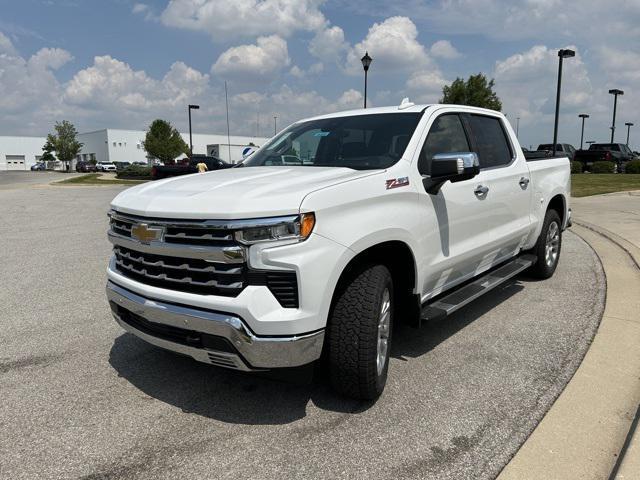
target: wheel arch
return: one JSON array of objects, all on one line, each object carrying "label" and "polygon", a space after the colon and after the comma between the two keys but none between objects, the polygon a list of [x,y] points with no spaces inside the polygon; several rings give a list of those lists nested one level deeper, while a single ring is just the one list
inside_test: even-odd
[{"label": "wheel arch", "polygon": [[333,293],[331,310],[339,292],[344,288],[348,281],[368,266],[380,264],[387,267],[391,274],[394,286],[394,298],[396,310],[396,318],[401,318],[409,322],[419,321],[420,307],[420,295],[414,293],[417,285],[417,263],[413,252],[408,244],[400,240],[391,240],[375,244],[363,250],[353,257],[343,269],[341,273]]},{"label": "wheel arch", "polygon": [[567,215],[567,204],[565,196],[562,194],[557,194],[553,196],[547,205],[545,212],[551,209],[555,210],[558,214],[560,216],[561,224],[564,228],[565,224]]}]

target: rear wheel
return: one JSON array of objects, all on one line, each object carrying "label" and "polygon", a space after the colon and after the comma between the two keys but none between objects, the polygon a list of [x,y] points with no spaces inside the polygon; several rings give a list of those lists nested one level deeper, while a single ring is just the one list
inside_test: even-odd
[{"label": "rear wheel", "polygon": [[334,388],[342,394],[359,399],[376,399],[384,389],[387,377],[393,320],[393,284],[389,270],[383,265],[373,265],[360,270],[355,274],[339,289],[329,321],[328,332],[328,354],[330,379]]},{"label": "rear wheel", "polygon": [[537,258],[536,263],[530,268],[529,273],[537,278],[546,279],[551,277],[554,273],[559,260],[561,249],[562,239],[561,220],[559,214],[554,210],[547,210],[542,229],[535,246],[531,251]]}]

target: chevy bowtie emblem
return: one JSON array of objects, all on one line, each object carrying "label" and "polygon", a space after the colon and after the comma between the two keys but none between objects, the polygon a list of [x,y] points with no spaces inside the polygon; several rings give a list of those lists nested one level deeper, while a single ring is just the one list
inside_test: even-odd
[{"label": "chevy bowtie emblem", "polygon": [[132,238],[136,239],[144,243],[151,243],[149,242],[160,240],[163,232],[163,227],[151,227],[144,223],[132,225],[131,234]]}]

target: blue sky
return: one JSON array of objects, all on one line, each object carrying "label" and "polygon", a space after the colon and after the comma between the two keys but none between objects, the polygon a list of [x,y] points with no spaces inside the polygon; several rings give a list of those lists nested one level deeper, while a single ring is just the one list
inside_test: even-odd
[{"label": "blue sky", "polygon": [[581,0],[440,0],[436,1],[398,0],[391,2],[376,0],[182,0],[162,1],[0,0],[0,134],[46,134],[55,120],[70,119],[82,131],[105,127],[143,129],[156,117],[165,118],[186,129],[185,105],[195,101],[203,106],[194,119],[194,131],[224,132],[224,80],[229,84],[232,133],[249,134],[272,132],[273,115],[279,115],[279,127],[303,117],[328,111],[355,108],[362,104],[362,70],[358,60],[367,48],[374,60],[369,75],[369,101],[375,105],[398,104],[404,95],[417,102],[437,102],[443,85],[457,77],[482,72],[496,80],[496,89],[503,102],[503,110],[513,122],[520,116],[520,138],[525,146],[551,140],[558,48],[573,47],[579,54],[566,62],[560,140],[579,144],[579,113],[589,113],[585,139],[605,140],[611,120],[611,99],[606,90],[616,87],[626,91],[619,104],[617,140],[626,139],[625,120],[640,124],[640,0],[620,0],[614,10],[607,1]]}]

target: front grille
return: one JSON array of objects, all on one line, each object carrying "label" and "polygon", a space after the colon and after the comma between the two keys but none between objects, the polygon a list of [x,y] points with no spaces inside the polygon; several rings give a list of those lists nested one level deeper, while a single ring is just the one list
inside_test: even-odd
[{"label": "front grille", "polygon": [[244,264],[227,264],[198,259],[171,257],[138,252],[119,246],[114,246],[114,252],[117,269],[125,275],[143,283],[164,288],[192,293],[231,296],[237,295],[244,288]]},{"label": "front grille", "polygon": [[175,255],[182,244],[185,249],[205,249],[209,246],[212,251],[218,251],[222,248],[240,248],[234,237],[235,231],[220,227],[218,223],[205,225],[206,222],[191,221],[185,222],[131,217],[119,214],[110,216],[111,231],[121,237],[137,241],[132,235],[132,229],[136,224],[145,223],[152,227],[164,226],[163,234],[154,243],[175,247],[171,255],[143,252],[136,249],[135,244],[126,243],[127,247],[114,242],[115,269],[124,276],[144,284],[166,289],[189,293],[235,297],[248,285],[265,285],[284,308],[299,308],[299,298],[296,273],[276,271],[250,269],[242,257],[230,257],[229,263],[201,258],[186,258]]},{"label": "front grille", "polygon": [[[184,225],[178,223],[167,226],[163,238],[163,242],[174,244],[206,246],[227,246],[235,243],[233,232],[222,228],[215,228],[200,226],[197,224],[202,222],[195,221]],[[111,217],[110,222],[111,227],[114,232],[120,235],[131,238],[131,230],[132,226],[139,222],[137,219],[125,217],[119,215]],[[153,219],[140,219],[141,222],[147,222],[153,225]]]}]

